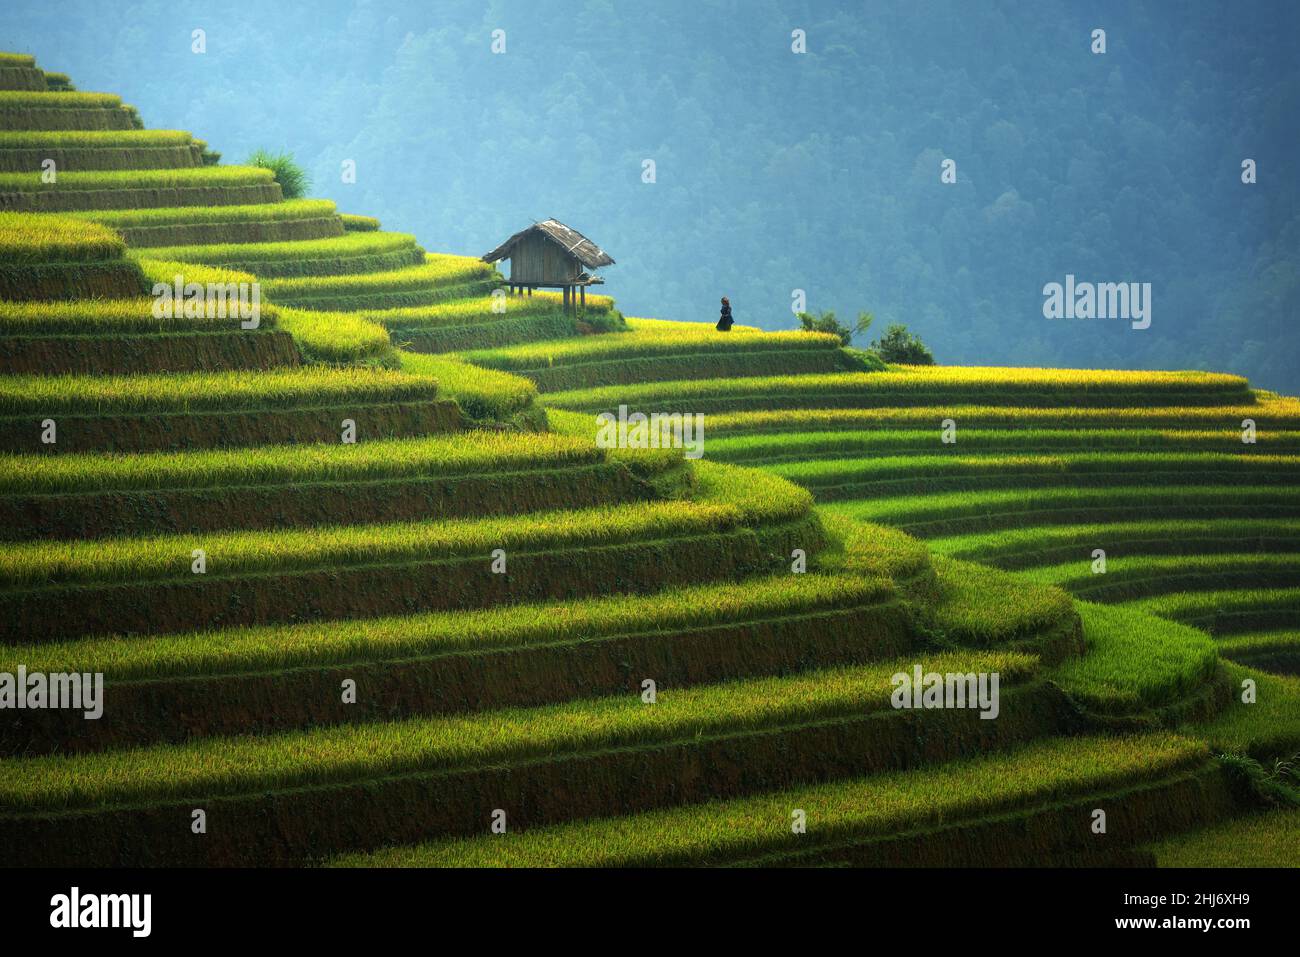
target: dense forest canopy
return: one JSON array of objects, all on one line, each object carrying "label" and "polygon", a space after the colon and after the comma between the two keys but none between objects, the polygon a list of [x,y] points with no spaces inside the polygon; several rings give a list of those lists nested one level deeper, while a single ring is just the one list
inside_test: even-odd
[{"label": "dense forest canopy", "polygon": [[[258,147],[292,151],[313,176],[314,193],[418,236],[429,249],[480,253],[533,219],[556,217],[582,230],[619,260],[605,275],[627,314],[713,321],[719,296],[729,295],[738,320],[771,329],[793,327],[792,290],[803,289],[809,310],[873,311],[879,328],[901,320],[923,336],[943,363],[1212,368],[1247,374],[1264,387],[1300,392],[1298,166],[1295,125],[1300,106],[1295,47],[1300,11],[1293,2],[1100,3],[903,0],[862,3],[666,0],[643,4],[601,0],[431,3],[426,0],[318,0],[311,4],[9,0],[3,14],[0,48],[33,53],[45,69],[68,72],[79,89],[116,92],[138,106],[148,127],[190,129],[235,163]],[[1082,281],[1151,283],[1152,327],[1044,318],[1043,287],[1069,274]],[[1258,165],[1258,184],[1242,184],[1240,163],[1250,157]],[[356,160],[357,183],[341,183],[340,163]],[[794,29],[806,31],[807,54],[791,53]],[[191,52],[192,30],[206,31],[207,53]],[[1093,29],[1106,30],[1106,53],[1090,50]],[[940,182],[943,160],[956,162],[956,183]],[[491,52],[493,30],[505,30],[505,54]],[[646,159],[655,163],[656,183],[642,182]]]}]

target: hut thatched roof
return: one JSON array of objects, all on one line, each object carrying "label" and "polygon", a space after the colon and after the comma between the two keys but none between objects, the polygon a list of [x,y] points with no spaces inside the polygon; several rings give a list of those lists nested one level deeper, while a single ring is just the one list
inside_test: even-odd
[{"label": "hut thatched roof", "polygon": [[616,263],[613,259],[596,245],[577,231],[554,219],[549,219],[534,224],[516,233],[500,245],[482,257],[483,261],[491,263],[509,258],[512,247],[524,237],[534,232],[539,232],[560,246],[589,270]]}]

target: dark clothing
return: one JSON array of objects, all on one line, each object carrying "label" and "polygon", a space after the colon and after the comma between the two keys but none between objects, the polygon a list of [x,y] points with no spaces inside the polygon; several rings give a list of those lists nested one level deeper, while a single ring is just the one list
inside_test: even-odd
[{"label": "dark clothing", "polygon": [[726,332],[730,330],[733,324],[731,309],[729,305],[723,305],[721,309],[721,316],[715,328],[719,331]]}]

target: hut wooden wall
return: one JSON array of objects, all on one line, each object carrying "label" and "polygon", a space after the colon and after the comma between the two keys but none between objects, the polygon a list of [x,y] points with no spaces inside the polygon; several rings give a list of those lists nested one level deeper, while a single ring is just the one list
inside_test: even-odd
[{"label": "hut wooden wall", "polygon": [[580,271],[580,265],[576,259],[569,255],[553,241],[538,235],[531,235],[523,238],[511,250],[510,281],[520,283],[569,283],[576,279]]}]

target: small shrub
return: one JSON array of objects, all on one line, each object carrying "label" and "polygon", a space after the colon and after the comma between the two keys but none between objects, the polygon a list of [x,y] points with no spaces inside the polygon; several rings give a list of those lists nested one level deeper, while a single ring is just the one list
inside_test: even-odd
[{"label": "small shrub", "polygon": [[871,344],[871,348],[886,362],[891,363],[914,365],[933,365],[935,361],[932,352],[919,338],[908,331],[905,325],[896,323],[889,326],[883,336]]},{"label": "small shrub", "polygon": [[596,309],[588,311],[584,310],[579,319],[578,327],[583,333],[600,334],[618,332],[627,328],[622,314],[611,308],[606,310]]},{"label": "small shrub", "polygon": [[851,328],[839,322],[834,311],[825,311],[818,315],[805,312],[797,314],[801,327],[804,331],[837,334],[843,346],[848,346],[855,334],[864,333],[869,327],[874,318],[870,313],[860,312],[855,326]]},{"label": "small shrub", "polygon": [[874,350],[862,350],[850,347],[845,350],[851,357],[859,363],[862,371],[886,371],[888,367],[884,359]]},{"label": "small shrub", "polygon": [[280,184],[284,199],[296,199],[304,197],[310,186],[310,175],[296,163],[291,153],[272,153],[263,149],[258,149],[249,156],[246,165],[273,170],[275,179]]}]

